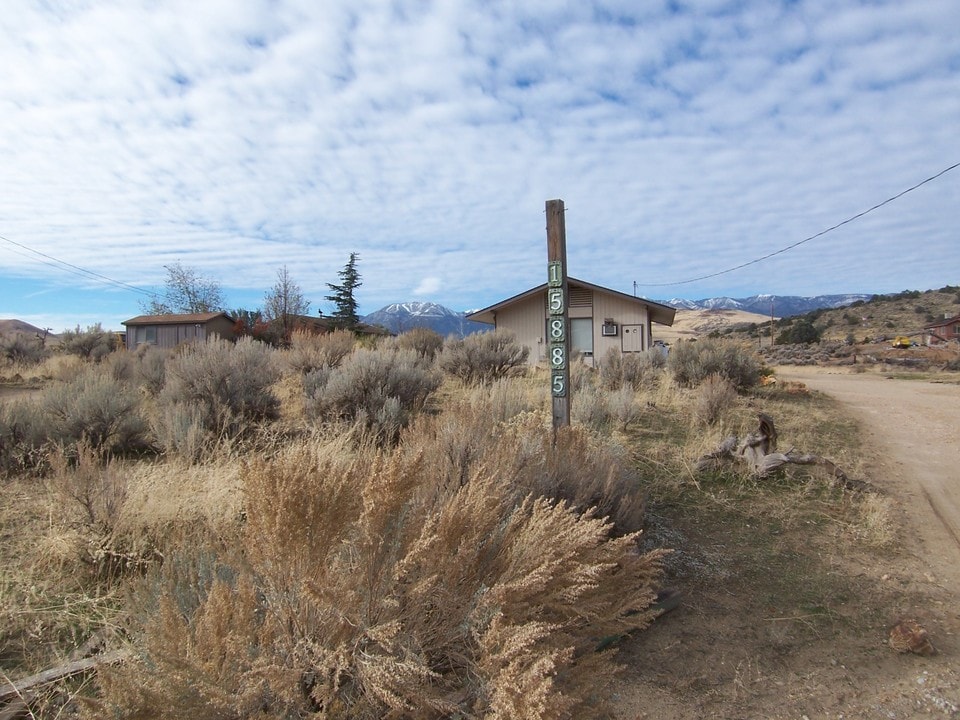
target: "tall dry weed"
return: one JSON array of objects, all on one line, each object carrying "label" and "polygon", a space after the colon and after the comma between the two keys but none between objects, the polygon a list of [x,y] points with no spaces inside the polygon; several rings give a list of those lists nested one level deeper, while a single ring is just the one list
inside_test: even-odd
[{"label": "tall dry weed", "polygon": [[659,575],[659,553],[639,554],[634,534],[613,538],[610,524],[588,513],[573,513],[565,503],[531,496],[518,502],[511,480],[484,466],[475,466],[464,485],[441,482],[424,453],[399,450],[388,453],[342,443],[310,442],[250,464],[243,472],[246,521],[239,550],[195,547],[145,583],[144,603],[134,629],[140,661],[104,673],[103,698],[90,712],[113,717],[204,717],[439,718],[443,717],[572,718],[594,713],[599,688],[616,672],[609,653],[595,653],[598,638],[647,626]]}]

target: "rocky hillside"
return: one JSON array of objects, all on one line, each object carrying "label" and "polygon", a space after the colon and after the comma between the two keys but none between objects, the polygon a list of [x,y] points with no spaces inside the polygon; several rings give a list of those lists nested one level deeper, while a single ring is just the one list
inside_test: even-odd
[{"label": "rocky hillside", "polygon": [[[775,336],[798,323],[810,322],[819,333],[823,341],[851,342],[860,343],[882,341],[899,336],[905,336],[919,340],[925,326],[944,318],[960,315],[960,286],[946,286],[937,290],[907,291],[890,295],[876,295],[865,301],[859,300],[846,307],[831,309],[818,309],[801,316],[781,318],[774,323]],[[719,335],[746,338],[757,338],[758,331],[762,339],[770,338],[769,323],[735,324],[721,331]]]}]

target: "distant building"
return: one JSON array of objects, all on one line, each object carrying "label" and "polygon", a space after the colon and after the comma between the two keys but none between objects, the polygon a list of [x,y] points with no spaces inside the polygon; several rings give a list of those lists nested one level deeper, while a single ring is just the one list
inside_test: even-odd
[{"label": "distant building", "polygon": [[[643,352],[653,346],[651,325],[655,323],[668,326],[673,324],[676,312],[674,308],[569,277],[568,282],[569,291],[568,308],[570,323],[571,352],[582,357],[587,364],[597,366],[611,348],[623,353]],[[535,364],[546,361],[549,344],[546,340],[547,332],[547,283],[538,286],[491,306],[466,315],[467,319],[492,325],[496,328],[512,332],[518,341],[530,349],[529,364]]]},{"label": "distant building", "polygon": [[165,349],[172,349],[185,342],[204,341],[211,337],[218,337],[233,341],[235,321],[223,311],[192,314],[170,314],[135,317],[122,323],[126,328],[126,348],[133,351],[143,344]]},{"label": "distant building", "polygon": [[956,342],[960,342],[960,314],[952,317],[946,317],[941,321],[926,325],[924,329],[927,345],[936,345],[952,341]]}]

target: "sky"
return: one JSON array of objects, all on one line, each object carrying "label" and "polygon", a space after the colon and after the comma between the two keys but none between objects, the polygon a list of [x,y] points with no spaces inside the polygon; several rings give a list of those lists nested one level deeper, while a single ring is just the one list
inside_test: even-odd
[{"label": "sky", "polygon": [[[960,130],[960,3],[955,0],[529,0],[508,2],[460,0],[5,0],[0,31],[0,319],[16,318],[55,331],[100,323],[108,330],[141,313],[175,262],[221,284],[228,309],[260,307],[284,265],[315,313],[334,310],[324,298],[353,251],[363,283],[355,294],[362,315],[394,302],[425,300],[463,311],[486,307],[546,281],[545,201],[563,199],[569,275],[612,289],[653,299],[894,292],[960,284],[960,167]],[[853,217],[911,188],[916,188],[857,219]]]}]

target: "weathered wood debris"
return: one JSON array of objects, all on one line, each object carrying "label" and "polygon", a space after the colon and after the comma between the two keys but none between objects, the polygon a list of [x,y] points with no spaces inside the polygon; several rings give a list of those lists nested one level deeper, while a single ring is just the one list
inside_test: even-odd
[{"label": "weathered wood debris", "polygon": [[121,663],[130,657],[129,651],[121,649],[101,652],[104,640],[104,636],[96,635],[75,651],[69,661],[31,676],[13,682],[5,678],[0,681],[0,720],[15,720],[22,717],[34,717],[29,708],[30,704],[37,698],[40,689],[55,682],[88,672],[100,666]]},{"label": "weathered wood debris", "polygon": [[715,470],[730,462],[746,463],[753,475],[760,479],[767,478],[788,464],[809,465],[818,465],[827,469],[832,475],[835,482],[850,490],[865,492],[875,492],[876,488],[867,482],[849,478],[843,470],[831,461],[817,454],[799,452],[792,448],[786,452],[776,452],[778,436],[773,418],[767,414],[758,412],[759,426],[757,430],[748,434],[742,441],[735,436],[728,437],[713,452],[703,455],[697,462],[696,468],[698,472]]}]

